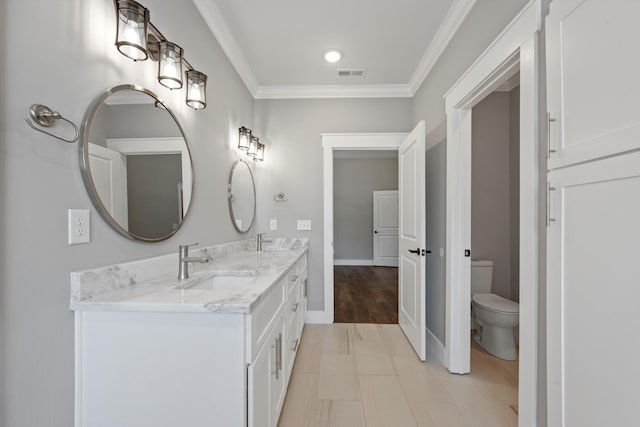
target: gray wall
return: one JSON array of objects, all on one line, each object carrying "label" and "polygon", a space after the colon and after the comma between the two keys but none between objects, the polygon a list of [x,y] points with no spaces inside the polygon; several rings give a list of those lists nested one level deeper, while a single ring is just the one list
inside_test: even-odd
[{"label": "gray wall", "polygon": [[[152,22],[183,47],[190,62],[208,75],[208,108],[197,112],[184,105],[184,91],[171,91],[156,83],[156,62],[131,62],[114,48],[115,16],[113,0],[69,0],[48,2],[45,13],[33,13],[43,8],[43,2],[34,0],[3,0],[0,4],[0,38],[5,58],[0,69],[0,121],[1,258],[0,273],[0,424],[4,427],[73,426],[74,354],[74,331],[73,314],[69,309],[70,287],[69,274],[73,271],[176,252],[179,244],[197,242],[204,246],[244,238],[235,232],[228,218],[226,191],[229,170],[235,158],[230,141],[240,125],[253,126],[253,100],[191,2],[144,1],[151,11]],[[91,100],[108,88],[125,82],[144,86],[159,94],[176,113],[183,125],[192,150],[195,170],[195,188],[192,209],[182,229],[168,241],[157,244],[143,244],[128,240],[111,230],[96,213],[83,186],[78,165],[77,144],[68,144],[32,130],[24,122],[30,104],[37,102],[51,106],[79,125]],[[91,208],[91,244],[67,246],[67,212],[69,208]]]},{"label": "gray wall", "polygon": [[[421,120],[426,120],[428,153],[438,144],[446,144],[446,115],[444,99],[445,94],[517,14],[527,2],[527,0],[486,0],[477,2],[412,99],[413,126]],[[427,271],[427,294],[434,297],[427,299],[427,317],[431,323],[426,324],[432,332],[443,344],[445,339],[445,258],[433,257],[433,265]],[[444,212],[436,216],[441,223],[433,224],[435,230],[444,230],[446,226]],[[445,186],[444,174],[431,177]],[[444,240],[435,244],[444,249]],[[445,167],[437,172],[445,174]],[[434,239],[427,234],[427,240]],[[439,189],[444,193],[446,189]],[[440,209],[445,209],[443,204]]]},{"label": "gray wall", "polygon": [[175,226],[180,222],[178,189],[177,184],[182,182],[182,163],[180,154],[154,154],[150,155],[137,155],[127,156],[127,186],[128,230],[135,235],[151,238],[160,238],[172,232]]},{"label": "gray wall", "polygon": [[[426,320],[426,325],[429,330],[436,335],[441,342],[445,345],[445,330],[446,326],[444,314],[444,307],[446,296],[445,280],[446,280],[445,258],[440,256],[440,249],[446,248],[446,145],[443,141],[427,150],[426,157],[426,246],[431,252],[426,258],[426,299],[427,303]],[[439,300],[443,305],[441,310],[433,308],[432,303]]]},{"label": "gray wall", "polygon": [[398,161],[397,156],[393,158],[334,158],[334,246],[335,252],[334,259],[363,260],[373,260],[373,191],[392,190],[398,190]]},{"label": "gray wall", "polygon": [[[507,298],[511,298],[512,280],[512,246],[512,223],[511,219],[512,207],[511,162],[512,158],[511,147],[518,144],[520,140],[511,141],[510,92],[496,92],[491,94],[473,108],[472,113],[472,164],[471,187],[472,191],[471,204],[471,249],[473,258],[494,260],[494,268],[492,292]],[[517,187],[519,180],[512,184]],[[519,192],[515,192],[516,200]]]},{"label": "gray wall", "polygon": [[[309,310],[323,310],[324,303],[323,244],[323,175],[321,133],[394,132],[406,132],[410,130],[411,99],[328,99],[324,100],[257,100],[255,104],[255,129],[258,134],[263,136],[266,143],[265,160],[258,169],[257,180],[261,186],[258,196],[258,217],[257,232],[268,231],[268,219],[278,219],[279,231],[267,233],[274,236],[310,237],[308,274],[309,278]],[[296,231],[296,219],[311,219],[312,231]],[[279,192],[284,192],[289,200],[284,203],[276,203],[272,197]]]}]

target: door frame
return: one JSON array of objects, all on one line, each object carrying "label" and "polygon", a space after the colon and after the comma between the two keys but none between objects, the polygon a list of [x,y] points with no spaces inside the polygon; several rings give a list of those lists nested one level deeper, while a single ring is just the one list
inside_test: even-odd
[{"label": "door frame", "polygon": [[307,323],[320,323],[331,324],[334,320],[334,279],[333,275],[334,263],[333,232],[333,159],[334,151],[343,150],[373,151],[382,150],[397,150],[409,133],[323,133],[322,137],[323,159],[323,201],[324,211],[323,215],[324,221],[323,239],[324,293],[324,311],[307,311]]},{"label": "door frame", "polygon": [[470,249],[471,209],[471,108],[492,92],[516,69],[520,70],[520,308],[519,401],[519,426],[532,426],[536,424],[537,399],[538,307],[538,242],[540,230],[538,210],[539,202],[539,151],[538,147],[539,87],[539,59],[538,42],[542,19],[541,0],[532,0],[524,8],[445,95],[447,121],[446,264],[446,331],[445,366],[453,373],[468,373],[470,369],[470,258],[465,256],[464,249]]}]

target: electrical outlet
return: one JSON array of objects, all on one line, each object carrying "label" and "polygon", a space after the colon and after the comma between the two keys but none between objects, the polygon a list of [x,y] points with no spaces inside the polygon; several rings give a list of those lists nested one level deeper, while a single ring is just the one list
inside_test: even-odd
[{"label": "electrical outlet", "polygon": [[85,209],[68,209],[68,244],[71,245],[85,243],[90,243],[90,211]]},{"label": "electrical outlet", "polygon": [[311,220],[298,220],[297,223],[297,230],[303,230],[307,231],[311,230]]},{"label": "electrical outlet", "polygon": [[276,231],[278,227],[277,223],[277,219],[271,219],[269,223],[270,227],[270,231]]}]

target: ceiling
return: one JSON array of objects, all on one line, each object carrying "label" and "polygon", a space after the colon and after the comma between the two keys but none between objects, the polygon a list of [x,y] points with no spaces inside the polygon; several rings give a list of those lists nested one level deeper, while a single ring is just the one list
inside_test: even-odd
[{"label": "ceiling", "polygon": [[[256,98],[408,97],[413,95],[468,13],[476,0],[192,0],[252,94]],[[343,59],[334,65],[325,62],[321,53],[330,48],[337,48],[343,52]],[[364,77],[339,77],[337,69],[366,69]]]}]

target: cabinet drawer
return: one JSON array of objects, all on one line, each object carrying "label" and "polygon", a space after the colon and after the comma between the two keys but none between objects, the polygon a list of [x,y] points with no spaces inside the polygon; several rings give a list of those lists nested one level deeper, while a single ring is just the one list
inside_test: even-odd
[{"label": "cabinet drawer", "polygon": [[265,340],[268,336],[268,332],[275,321],[284,302],[284,292],[285,288],[283,280],[270,291],[251,314],[251,329],[250,333],[251,353],[250,361],[252,361]]}]

